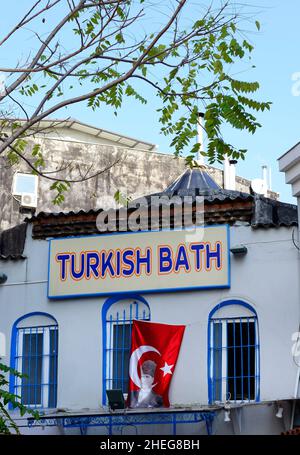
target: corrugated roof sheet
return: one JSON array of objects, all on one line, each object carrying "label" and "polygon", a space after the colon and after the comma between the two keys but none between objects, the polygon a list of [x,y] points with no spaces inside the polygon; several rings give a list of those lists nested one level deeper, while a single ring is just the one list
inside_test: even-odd
[{"label": "corrugated roof sheet", "polygon": [[[219,189],[208,193],[195,191],[193,192],[188,191],[184,196],[190,196],[194,204],[197,196],[203,196],[205,208],[204,215],[204,220],[206,224],[231,224],[245,223],[255,228],[270,228],[284,226],[289,227],[298,225],[297,206],[276,201],[257,195],[252,195],[244,193]],[[34,238],[45,238],[51,236],[63,236],[93,234],[98,233],[96,222],[97,215],[104,210],[101,209],[97,210],[90,210],[86,212],[82,210],[76,211],[53,213],[48,213],[42,212],[27,221],[34,223],[33,234]],[[167,195],[161,193],[157,193],[132,201],[135,203],[144,206],[146,210],[164,205],[164,199],[167,206],[171,203]],[[116,219],[121,216],[119,211],[116,211]],[[171,213],[171,225],[175,214]],[[179,195],[179,201],[183,198]],[[132,208],[129,213],[133,212]]]},{"label": "corrugated roof sheet", "polygon": [[9,255],[0,255],[0,260],[6,261],[11,260],[13,261],[18,260],[22,260],[26,259],[26,256],[25,256],[21,254],[17,255],[11,254]]},{"label": "corrugated roof sheet", "polygon": [[[129,204],[129,212],[124,215],[122,210],[112,210],[116,215],[117,223],[122,220],[128,221],[128,216],[136,207],[145,208],[146,225],[153,228],[153,222],[150,218],[150,209],[158,210],[160,206],[169,205],[170,209],[169,219],[165,220],[163,212],[159,212],[159,220],[155,229],[159,229],[168,221],[171,228],[175,226],[179,209],[184,201],[193,205],[193,220],[188,222],[195,223],[197,206],[198,197],[204,197],[204,224],[245,224],[250,225],[254,228],[265,228],[298,225],[297,206],[284,203],[258,195],[221,189],[205,171],[197,168],[187,170],[164,191],[148,195],[133,201]],[[86,235],[99,233],[96,224],[97,215],[103,211],[102,209],[86,211],[82,210],[76,211],[52,213],[42,212],[26,221],[34,222],[33,231],[33,238],[59,237],[74,235]],[[170,206],[170,198],[174,198],[173,202]],[[183,225],[187,227],[183,218]],[[188,201],[183,198],[189,197]]]},{"label": "corrugated roof sheet", "polygon": [[298,225],[298,213],[297,206],[270,199],[258,195],[254,195],[254,207],[252,220],[251,225],[256,228],[263,227],[277,227],[284,226],[289,227]]},{"label": "corrugated roof sheet", "polygon": [[224,190],[220,188],[216,190],[206,190],[192,189],[180,190],[179,194],[177,193],[169,195],[165,191],[158,193],[154,193],[137,199],[132,202],[140,202],[143,206],[143,200],[147,201],[148,205],[155,202],[159,197],[162,203],[164,198],[168,201],[170,200],[170,196],[176,198],[177,196],[181,198],[188,197],[192,197],[192,202],[196,202],[196,197],[203,197],[205,202],[210,203],[236,201],[241,200],[239,201],[253,200],[253,196],[247,193],[240,192],[238,191]]},{"label": "corrugated roof sheet", "polygon": [[44,219],[52,217],[65,217],[76,216],[85,215],[83,216],[90,215],[96,215],[103,211],[103,209],[96,209],[98,210],[91,209],[87,211],[81,209],[77,211],[73,211],[63,212],[64,211],[58,212],[46,212],[42,211],[37,214],[30,217],[25,218],[25,222],[31,223],[32,222],[40,219]]}]

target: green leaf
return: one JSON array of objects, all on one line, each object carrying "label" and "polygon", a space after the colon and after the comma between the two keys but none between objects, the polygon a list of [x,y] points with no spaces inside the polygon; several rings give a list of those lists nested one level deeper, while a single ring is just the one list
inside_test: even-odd
[{"label": "green leaf", "polygon": [[141,68],[142,74],[145,78],[147,75],[147,70],[146,66],[142,66]]},{"label": "green leaf", "polygon": [[132,198],[125,195],[119,190],[117,190],[114,195],[114,198],[117,203],[125,207],[127,207],[129,203],[132,199]]},{"label": "green leaf", "polygon": [[125,40],[122,33],[121,32],[119,33],[115,36],[116,41],[119,43],[124,43],[125,41]]}]

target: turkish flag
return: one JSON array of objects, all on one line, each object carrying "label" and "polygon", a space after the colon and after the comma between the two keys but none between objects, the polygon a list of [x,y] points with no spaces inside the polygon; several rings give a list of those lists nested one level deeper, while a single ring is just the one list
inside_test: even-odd
[{"label": "turkish flag", "polygon": [[129,368],[129,390],[127,402],[130,408],[161,407],[170,407],[168,395],[170,385],[174,372],[185,328],[185,325],[173,325],[134,320],[133,323]]}]

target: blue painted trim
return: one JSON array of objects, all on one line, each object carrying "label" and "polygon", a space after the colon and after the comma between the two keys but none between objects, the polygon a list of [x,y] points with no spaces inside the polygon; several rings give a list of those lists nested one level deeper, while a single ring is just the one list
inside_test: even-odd
[{"label": "blue painted trim", "polygon": [[[211,360],[211,345],[210,341],[211,337],[211,320],[213,316],[220,308],[234,305],[241,306],[245,307],[255,315],[257,324],[257,330],[258,346],[259,344],[259,325],[257,313],[255,309],[249,304],[241,300],[234,299],[232,300],[226,300],[221,302],[217,305],[210,311],[208,319],[207,342],[207,373],[208,395],[208,403],[211,404],[213,403],[213,398],[212,381],[210,376]],[[260,349],[258,349],[258,363],[259,367],[258,386],[257,394],[255,399],[256,403],[260,401]]]},{"label": "blue painted trim", "polygon": [[257,360],[259,376],[258,374],[257,389],[256,401],[259,402],[260,400],[260,377],[261,373],[260,362],[260,341],[259,326],[259,322],[257,317],[257,335],[258,351],[258,356]]},{"label": "blue painted trim", "polygon": [[[18,325],[21,321],[27,318],[34,316],[44,316],[49,318],[53,320],[57,325],[58,327],[58,323],[56,319],[51,315],[47,313],[43,312],[30,312],[18,318],[14,323],[12,327],[11,341],[10,358],[10,367],[14,369],[16,369],[15,361],[16,349],[16,344]],[[13,394],[14,392],[14,388],[15,376],[11,373],[10,372],[9,387],[9,392]],[[10,403],[9,405],[9,409],[13,409],[12,405]]]},{"label": "blue painted trim", "polygon": [[150,230],[128,231],[119,231],[103,234],[77,235],[62,237],[57,238],[57,237],[48,238],[47,241],[49,242],[62,240],[67,239],[71,239],[97,237],[110,236],[119,235],[123,235],[130,234],[128,235],[145,233],[147,234],[155,232],[159,232],[188,231],[192,231],[196,228],[200,228],[204,229],[211,228],[220,228],[224,227],[229,229],[230,226],[227,224],[211,224],[209,225],[202,225],[185,228],[178,228],[170,229],[166,228]]},{"label": "blue painted trim", "polygon": [[228,253],[227,258],[228,256],[228,286],[226,287],[230,288],[231,286],[231,261],[230,244],[230,226],[228,225],[226,225],[227,231],[227,237]]},{"label": "blue painted trim", "polygon": [[[180,228],[172,230],[168,229],[155,230],[151,231],[123,232],[117,232],[106,234],[95,234],[91,235],[62,237],[58,239],[48,239],[49,244],[48,263],[48,273],[47,296],[49,300],[60,300],[88,297],[111,296],[113,295],[118,296],[122,296],[126,294],[131,295],[133,292],[139,294],[164,293],[169,292],[176,292],[194,290],[223,289],[227,289],[231,287],[231,272],[230,265],[231,267],[230,256],[230,228],[228,224],[221,225],[195,226],[192,228],[184,229]],[[227,232],[228,252],[228,271],[227,276],[228,280],[226,284],[217,286],[212,285],[210,286],[200,286],[177,288],[165,288],[159,289],[122,291],[110,292],[100,292],[91,294],[83,294],[52,296],[49,295],[50,269],[50,260],[51,242],[54,241],[66,239],[80,238],[101,237],[106,236],[130,234],[148,234],[153,232],[174,231],[191,231],[196,227],[204,229],[220,227],[226,228]]]},{"label": "blue painted trim", "polygon": [[106,375],[107,371],[106,352],[106,339],[107,335],[106,320],[106,316],[108,311],[111,306],[121,300],[128,299],[130,296],[134,301],[139,301],[147,306],[150,313],[150,307],[147,301],[141,296],[132,292],[130,295],[127,293],[125,294],[120,294],[118,297],[114,296],[107,299],[104,303],[102,307],[102,404],[105,405],[106,403]]},{"label": "blue painted trim", "polygon": [[207,374],[208,394],[208,403],[211,404],[213,400],[212,399],[212,392],[211,377],[210,373],[211,363],[211,341],[210,343],[211,335],[211,329],[210,318],[208,321],[207,340]]},{"label": "blue painted trim", "polygon": [[[50,370],[51,360],[53,356],[53,355],[50,350],[49,361],[49,380],[48,401],[48,405],[50,404],[51,392],[51,387],[53,387],[53,391],[55,395],[54,406],[49,406],[49,408],[56,408],[57,406],[57,392],[58,386],[57,382],[58,376],[57,378],[58,366],[58,339],[59,333],[58,328],[58,324],[57,324],[55,332],[55,341],[54,348],[55,354],[53,370],[52,377],[53,375],[53,379],[51,382]],[[51,332],[50,330],[49,339],[49,348],[51,348]],[[54,383],[55,378],[56,382]]]},{"label": "blue painted trim", "polygon": [[230,300],[232,299],[223,301],[214,307],[209,314],[209,321],[215,313],[217,311],[221,308],[224,307],[232,305],[237,305],[242,306],[246,308],[250,311],[252,311],[255,315],[257,318],[257,313],[255,309],[249,304],[241,300],[236,299]]},{"label": "blue painted trim", "polygon": [[131,296],[132,292],[140,294],[150,294],[165,293],[169,292],[171,293],[175,292],[188,291],[204,290],[215,289],[230,289],[230,284],[226,285],[216,286],[191,287],[177,288],[168,288],[148,290],[140,290],[111,292],[107,293],[83,294],[72,295],[54,296],[56,297],[47,295],[49,299],[54,301],[57,300],[62,300],[83,298],[87,297],[89,298],[98,297],[103,296],[101,297],[113,296],[111,295],[117,296],[115,297],[124,295]]}]

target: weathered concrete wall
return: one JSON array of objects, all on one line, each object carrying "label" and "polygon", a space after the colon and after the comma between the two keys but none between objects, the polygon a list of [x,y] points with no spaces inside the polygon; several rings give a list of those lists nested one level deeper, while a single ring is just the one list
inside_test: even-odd
[{"label": "weathered concrete wall", "polygon": [[[94,178],[78,183],[74,183],[71,189],[66,195],[64,203],[59,206],[53,204],[54,192],[49,189],[52,182],[47,179],[39,178],[38,204],[36,212],[45,211],[57,212],[62,211],[73,211],[115,207],[114,193],[118,190],[133,198],[163,190],[186,169],[184,158],[176,158],[172,155],[140,150],[127,149],[106,144],[82,142],[74,140],[64,141],[60,139],[39,138],[46,163],[45,171],[53,171],[63,168],[68,168],[57,174],[47,174],[51,176],[65,177],[66,171],[72,179],[77,180],[82,176],[94,174],[112,165],[115,161],[120,160],[112,168]],[[30,172],[28,165],[23,162],[12,168],[8,166],[4,158],[0,158],[0,230],[6,229],[22,221],[28,214],[20,214],[20,201],[12,196],[12,188],[13,176],[15,172]],[[223,187],[223,171],[209,166],[208,172],[219,185]],[[245,192],[250,192],[250,181],[237,176],[236,183],[236,189]],[[30,145],[26,157],[30,159]]]}]

